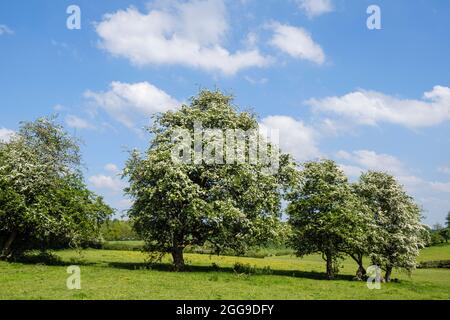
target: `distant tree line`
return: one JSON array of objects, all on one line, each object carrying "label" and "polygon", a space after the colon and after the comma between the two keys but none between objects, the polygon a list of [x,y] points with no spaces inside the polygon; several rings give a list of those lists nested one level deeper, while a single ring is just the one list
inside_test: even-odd
[{"label": "distant tree line", "polygon": [[428,235],[429,233],[427,240],[427,246],[437,245],[440,244],[447,243],[450,239],[450,212],[448,212],[446,219],[446,225],[444,226],[440,224],[436,224],[431,228],[427,227]]},{"label": "distant tree line", "polygon": [[101,235],[104,241],[132,241],[139,240],[138,236],[134,230],[131,222],[126,220],[112,219],[114,220],[108,220],[103,223],[101,227]]}]

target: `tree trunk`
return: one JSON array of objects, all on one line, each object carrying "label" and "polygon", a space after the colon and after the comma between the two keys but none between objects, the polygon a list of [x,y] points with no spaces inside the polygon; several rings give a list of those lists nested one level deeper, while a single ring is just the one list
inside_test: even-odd
[{"label": "tree trunk", "polygon": [[357,255],[351,254],[350,256],[358,265],[358,269],[355,277],[360,280],[363,280],[363,278],[366,274],[367,273],[363,265],[363,255],[359,254]]},{"label": "tree trunk", "polygon": [[357,274],[356,273],[357,278],[362,280],[365,275],[366,275],[366,271],[363,265],[363,256],[361,255],[360,254],[357,258],[358,267]]},{"label": "tree trunk", "polygon": [[180,247],[177,247],[173,248],[172,254],[175,271],[184,271],[185,267],[185,265],[183,253],[184,248]]},{"label": "tree trunk", "polygon": [[334,279],[334,275],[333,264],[332,256],[331,254],[327,254],[326,257],[326,268],[327,278],[328,280],[332,280]]},{"label": "tree trunk", "polygon": [[391,280],[392,267],[387,267],[386,269],[385,278],[385,282],[390,282]]},{"label": "tree trunk", "polygon": [[5,243],[5,244],[2,251],[1,258],[7,259],[10,255],[12,252],[11,248],[13,243],[17,236],[17,230],[16,232],[14,229]]},{"label": "tree trunk", "polygon": [[362,261],[360,265],[359,263],[358,271],[357,269],[356,277],[361,280],[363,279],[366,274],[366,271],[362,264]]}]

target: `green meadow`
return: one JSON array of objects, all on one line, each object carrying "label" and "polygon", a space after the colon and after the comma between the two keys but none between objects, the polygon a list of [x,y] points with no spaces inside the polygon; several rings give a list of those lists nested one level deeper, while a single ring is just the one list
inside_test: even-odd
[{"label": "green meadow", "polygon": [[[291,255],[273,255],[262,258],[219,256],[203,254],[185,254],[190,271],[181,273],[170,272],[170,259],[165,257],[161,263],[154,265],[147,264],[147,255],[138,251],[122,250],[100,250],[89,249],[81,251],[65,250],[53,252],[58,259],[49,260],[36,256],[29,256],[25,261],[12,263],[0,262],[0,299],[170,299],[375,299],[450,299],[450,269],[417,269],[410,275],[403,272],[395,272],[394,277],[395,281],[387,284],[383,283],[380,290],[369,290],[364,282],[352,281],[357,265],[350,260],[343,261],[341,271],[337,280],[331,281],[325,280],[325,269],[323,259],[317,255],[308,256],[301,259]],[[423,249],[418,261],[450,260],[450,244]],[[66,284],[68,276],[66,267],[70,265],[78,265],[81,269],[81,290],[68,290]]]}]

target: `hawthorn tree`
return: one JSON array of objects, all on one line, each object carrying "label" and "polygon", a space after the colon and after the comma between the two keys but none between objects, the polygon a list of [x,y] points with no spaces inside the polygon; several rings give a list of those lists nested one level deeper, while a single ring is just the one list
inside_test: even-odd
[{"label": "hawthorn tree", "polygon": [[446,222],[447,228],[450,228],[450,211],[449,211],[446,218]]},{"label": "hawthorn tree", "polygon": [[444,238],[447,243],[450,238],[450,212],[448,212],[446,219],[446,225],[447,227],[441,232],[441,236]]},{"label": "hawthorn tree", "polygon": [[[123,174],[129,180],[129,186],[126,191],[134,201],[129,213],[136,231],[146,243],[146,250],[156,258],[162,257],[159,253],[172,254],[175,270],[183,270],[185,266],[183,252],[186,247],[192,245],[203,245],[208,241],[217,253],[225,249],[231,249],[241,254],[248,246],[266,243],[279,237],[283,230],[280,223],[281,212],[282,186],[294,168],[288,155],[281,155],[278,172],[272,173],[267,171],[269,164],[244,162],[222,163],[204,161],[182,162],[173,162],[172,152],[177,145],[173,134],[180,129],[186,130],[186,135],[194,137],[196,124],[200,123],[203,127],[223,130],[238,129],[244,131],[258,129],[258,123],[254,115],[248,112],[239,112],[237,107],[233,105],[232,98],[217,91],[204,90],[191,100],[190,105],[183,105],[180,109],[157,115],[149,131],[153,135],[148,150],[143,154],[137,151],[132,152]],[[184,156],[191,157],[196,147],[190,142]],[[220,156],[221,152],[226,159],[228,150],[215,150],[213,157]],[[249,148],[240,149],[232,148],[248,158]]]},{"label": "hawthorn tree", "polygon": [[370,209],[364,201],[359,195],[357,191],[357,185],[352,184],[352,196],[354,205],[353,210],[353,218],[352,230],[343,249],[343,251],[357,263],[358,267],[355,278],[361,281],[366,274],[366,270],[363,263],[363,257],[370,255],[370,242],[374,236],[375,228],[373,228],[373,220]]},{"label": "hawthorn tree", "polygon": [[58,243],[77,245],[84,241],[92,240],[98,235],[99,225],[106,217],[112,213],[112,209],[103,203],[102,198],[98,197],[87,189],[83,182],[80,168],[80,160],[79,149],[77,141],[68,135],[61,126],[56,124],[55,116],[50,118],[41,118],[33,122],[22,123],[20,130],[9,142],[0,142],[0,231],[1,259],[13,258],[25,250],[38,248],[43,249],[50,247]]},{"label": "hawthorn tree", "polygon": [[425,247],[430,247],[430,246],[434,245],[433,236],[433,232],[431,228],[429,226],[425,225],[424,224],[424,228],[421,233],[422,240],[424,244]]},{"label": "hawthorn tree", "polygon": [[362,263],[362,257],[365,252],[365,235],[364,209],[359,199],[355,195],[343,171],[331,159],[315,162],[307,162],[303,165],[303,169],[298,177],[297,183],[293,185],[287,196],[289,203],[287,207],[292,233],[290,241],[298,256],[302,256],[315,253],[321,253],[323,258],[326,262],[326,273],[328,279],[333,279],[339,268],[338,262],[344,254],[349,254],[359,265],[358,275],[361,277],[365,272]]},{"label": "hawthorn tree", "polygon": [[390,282],[393,268],[402,268],[410,271],[416,267],[416,259],[419,253],[419,249],[424,248],[425,240],[423,234],[425,229],[421,222],[421,210],[414,201],[412,197],[408,195],[394,177],[386,173],[370,171],[361,175],[359,182],[356,187],[357,192],[371,211],[372,221],[371,225],[372,231],[368,244],[369,248],[369,255],[373,263],[381,267],[385,272],[385,281]]}]

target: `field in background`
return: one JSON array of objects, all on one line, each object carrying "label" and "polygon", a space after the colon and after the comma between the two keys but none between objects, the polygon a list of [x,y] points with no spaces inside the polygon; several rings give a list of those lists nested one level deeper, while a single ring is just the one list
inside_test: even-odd
[{"label": "field in background", "polygon": [[[89,249],[84,251],[66,250],[55,252],[59,260],[44,264],[38,259],[31,257],[29,262],[11,263],[0,262],[0,299],[450,299],[450,269],[418,269],[410,276],[404,273],[395,272],[394,277],[399,281],[382,285],[382,290],[369,290],[364,282],[351,281],[357,266],[350,260],[344,261],[342,270],[338,279],[334,281],[324,280],[324,263],[319,255],[313,255],[300,259],[290,255],[261,258],[218,256],[199,254],[186,254],[186,259],[191,271],[183,273],[174,273],[169,271],[169,258],[165,258],[164,262],[151,268],[146,262],[146,255],[136,251],[97,250]],[[450,260],[450,245],[424,249],[419,260]],[[66,285],[68,264],[81,266],[82,290],[67,290]]]},{"label": "field in background", "polygon": [[441,244],[439,245],[438,245],[421,250],[418,260],[420,262],[429,261],[446,260],[450,260],[450,244]]},{"label": "field in background", "polygon": [[[242,256],[247,257],[262,258],[266,257],[275,256],[294,255],[294,251],[291,249],[281,245],[268,245],[270,246],[262,247],[252,248],[246,251],[246,253]],[[132,251],[142,251],[144,245],[144,241],[107,241],[102,245],[102,249],[107,250]],[[185,249],[185,253],[211,254],[213,251],[205,247],[189,247]],[[230,256],[234,256],[233,252],[226,252],[221,255]]]}]

